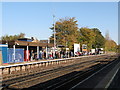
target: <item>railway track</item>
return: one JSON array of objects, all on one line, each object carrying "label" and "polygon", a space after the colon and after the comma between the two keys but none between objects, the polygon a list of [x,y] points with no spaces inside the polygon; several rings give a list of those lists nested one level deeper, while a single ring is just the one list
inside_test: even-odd
[{"label": "railway track", "polygon": [[[89,62],[91,61],[87,62],[86,62],[72,65],[64,67],[61,67],[56,69],[43,72],[34,74],[21,77],[7,80],[2,82],[4,83],[2,84],[6,84],[8,86],[15,83],[16,86],[16,83],[23,82],[21,84],[23,84],[24,86],[24,83],[28,83],[29,82],[30,84],[30,79],[31,81],[32,82],[37,80],[37,79],[41,80],[39,82],[45,81],[46,80],[42,78],[51,77],[55,76],[54,77],[54,79],[56,75],[58,77],[59,74],[60,76],[68,73],[71,72],[76,69],[84,67],[84,66],[89,64],[93,65],[94,62]],[[45,79],[48,80],[52,78],[47,78],[49,79]],[[36,78],[37,77],[39,78]],[[32,78],[32,81],[31,79]]]},{"label": "railway track", "polygon": [[[81,72],[76,74],[73,76],[69,78],[65,79],[64,79],[60,82],[58,82],[49,86],[46,86],[48,87],[43,89],[45,90],[58,90],[62,88],[66,89],[67,90],[71,89],[72,87],[80,82],[81,82],[86,78],[94,73],[98,70],[104,67],[105,66],[107,66],[105,64],[103,65],[100,64],[100,65],[93,66],[90,70],[87,70],[81,73]],[[38,86],[38,88],[42,89],[44,88],[42,88]],[[92,83],[92,82],[91,81],[91,83]],[[34,87],[33,86],[33,88],[34,88]]]},{"label": "railway track", "polygon": [[[120,60],[116,60],[114,61],[108,62],[108,64],[99,64],[91,67],[91,69],[85,71],[81,73],[82,72],[79,72],[73,76],[69,77],[71,78],[61,80],[61,83],[60,81],[55,83],[48,86],[46,86],[48,87],[43,89],[46,90],[57,90],[65,88],[63,89],[67,90],[75,90],[70,88],[72,88],[72,87],[79,83],[81,83],[85,81],[85,79],[89,77],[90,75],[90,77],[99,71],[103,70],[102,69],[107,67],[116,63],[116,65],[119,61]],[[42,89],[44,88],[42,88],[38,86],[38,88]],[[88,88],[91,90],[93,89]],[[33,88],[35,88],[34,86]],[[86,87],[87,89],[87,86]]]},{"label": "railway track", "polygon": [[[106,56],[103,56],[105,57],[100,57],[97,59],[94,58],[94,59],[82,61],[82,62],[78,60],[78,62],[71,65],[65,66],[61,66],[58,68],[53,69],[42,72],[39,72],[39,71],[35,73],[31,72],[33,73],[25,75],[24,76],[20,76],[9,79],[5,79],[3,80],[3,84],[5,87],[5,89],[17,89],[30,88],[28,87],[32,88],[36,85],[40,83],[44,83],[44,86],[43,84],[39,85],[39,88],[44,89],[45,89],[45,88],[49,90],[50,89],[54,89],[53,87],[57,87],[55,86],[59,84],[67,81],[72,81],[69,79],[74,78],[78,76],[82,77],[81,75],[85,76],[85,74],[93,71],[97,70],[97,68],[99,68],[108,63],[112,62],[112,60],[116,57],[112,56],[110,57]],[[51,81],[49,80],[55,79],[60,77],[63,76],[64,76],[62,80],[63,81],[59,81],[60,80],[62,79],[57,80],[53,80],[52,82],[52,86],[51,85],[49,86],[50,83],[49,82],[45,84],[44,82]],[[73,76],[71,77],[67,79],[67,78],[69,75],[70,74]],[[58,83],[57,83],[58,81],[60,82]],[[72,73],[73,72],[75,73]]]},{"label": "railway track", "polygon": [[[6,73],[4,76],[4,73],[2,78],[5,80],[14,78],[19,77],[20,77],[33,74],[40,72],[51,70],[59,67],[71,65],[77,63],[81,62],[82,63],[83,62],[90,61],[96,58],[97,57],[90,57],[88,61],[87,58],[84,58],[72,60],[68,62],[63,62],[63,60],[60,64],[54,65],[53,64],[46,66],[48,67],[43,67],[43,66],[32,68],[30,71],[29,68],[25,71],[20,72],[22,71],[19,71],[6,75]],[[98,58],[100,59],[99,56]],[[69,64],[68,65],[68,63],[69,63]]]},{"label": "railway track", "polygon": [[[79,62],[86,62],[86,61],[90,61],[94,59],[96,59],[96,57],[89,57],[89,59],[87,59],[88,57],[85,57],[85,58],[75,59],[70,61],[66,63],[64,62],[63,64],[63,60],[62,63],[56,65],[53,65],[53,64],[49,65],[47,67],[42,67],[41,65],[40,67],[34,67],[34,68],[31,68],[31,70],[29,70],[29,68],[26,71],[23,71],[21,72],[21,71],[13,72],[13,73],[9,74],[6,75],[6,74],[3,74],[3,77],[2,77],[4,80],[11,79],[11,78],[16,78],[17,77],[25,76],[25,75],[34,74],[35,73],[46,71],[51,69],[54,69],[62,66],[68,66],[68,65],[72,65],[72,64],[79,63]],[[102,58],[106,58],[107,56],[106,55],[103,56],[102,57],[98,56],[97,58],[99,59],[99,61],[101,61],[100,59],[102,59]],[[102,61],[103,61],[103,60]]]}]

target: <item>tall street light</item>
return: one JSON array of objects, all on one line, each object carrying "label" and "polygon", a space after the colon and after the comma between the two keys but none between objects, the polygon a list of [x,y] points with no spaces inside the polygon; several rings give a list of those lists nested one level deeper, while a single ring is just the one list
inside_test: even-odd
[{"label": "tall street light", "polygon": [[53,55],[55,59],[55,55],[56,43],[55,30],[55,15],[53,15],[53,19],[54,29],[54,50]]}]

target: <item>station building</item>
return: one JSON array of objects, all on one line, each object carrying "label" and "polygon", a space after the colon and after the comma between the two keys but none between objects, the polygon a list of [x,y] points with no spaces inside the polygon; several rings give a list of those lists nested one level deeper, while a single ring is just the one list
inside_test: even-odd
[{"label": "station building", "polygon": [[[0,64],[5,63],[14,63],[18,62],[31,61],[31,56],[34,56],[34,59],[39,59],[39,55],[40,51],[45,51],[46,53],[48,49],[53,47],[54,45],[44,40],[43,41],[45,42],[40,42],[40,41],[27,38],[22,38],[20,39],[19,39],[15,41],[6,42],[8,43],[6,44],[0,44]],[[3,41],[2,43],[7,43]]]}]

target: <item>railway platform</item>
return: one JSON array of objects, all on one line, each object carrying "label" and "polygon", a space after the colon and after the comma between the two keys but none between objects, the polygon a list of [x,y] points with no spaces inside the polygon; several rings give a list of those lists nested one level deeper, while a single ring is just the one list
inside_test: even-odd
[{"label": "railway platform", "polygon": [[1,66],[0,65],[0,69],[3,75],[4,73],[8,74],[12,74],[10,73],[14,71],[16,72],[18,69],[20,71],[25,70],[29,68],[31,69],[31,67],[35,67],[38,66],[38,67],[42,65],[47,66],[49,64],[54,64],[52,63],[57,64],[61,61],[66,62],[67,62],[67,61],[76,59],[81,58],[86,58],[99,56],[103,56],[106,54],[101,54],[103,55],[93,55],[85,56],[75,57],[67,58],[57,59],[53,59],[49,60],[51,59],[47,60],[43,60],[33,61],[18,63],[4,64]]}]

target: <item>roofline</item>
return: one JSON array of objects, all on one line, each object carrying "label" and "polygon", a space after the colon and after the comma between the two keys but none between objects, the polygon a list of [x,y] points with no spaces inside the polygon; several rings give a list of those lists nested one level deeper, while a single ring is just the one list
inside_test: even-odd
[{"label": "roofline", "polygon": [[9,45],[13,46],[12,45],[25,46],[38,46],[45,47],[46,46],[51,47],[55,46],[51,43],[46,43],[34,42],[21,41],[17,41],[19,40],[13,42],[9,42],[8,45]]}]

